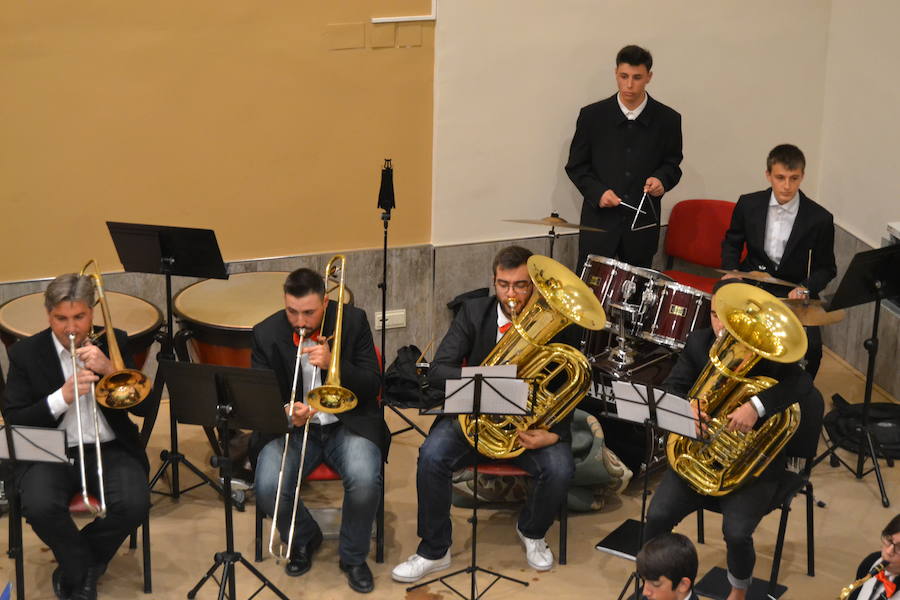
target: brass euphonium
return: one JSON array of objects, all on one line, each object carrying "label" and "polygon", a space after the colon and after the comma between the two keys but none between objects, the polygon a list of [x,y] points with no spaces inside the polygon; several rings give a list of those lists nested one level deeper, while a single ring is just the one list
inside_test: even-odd
[{"label": "brass euphonium", "polygon": [[[534,384],[529,397],[529,408],[533,415],[523,416],[482,415],[478,419],[478,452],[492,458],[512,458],[525,451],[518,440],[517,431],[532,429],[549,429],[571,412],[586,394],[590,384],[590,365],[582,353],[569,345],[558,343],[546,343],[571,322],[592,330],[602,329],[606,320],[603,308],[591,289],[566,267],[551,258],[534,255],[528,259],[528,270],[536,291],[514,319],[513,324],[481,364],[485,366],[516,364],[518,378],[529,380]],[[459,420],[463,433],[474,447],[475,420],[469,415],[460,415]]]},{"label": "brass euphonium", "polygon": [[882,561],[871,568],[867,574],[867,575],[850,584],[842,589],[837,600],[847,600],[853,592],[862,587],[868,580],[877,575],[885,569],[885,564]]},{"label": "brass euphonium", "polygon": [[[152,386],[151,379],[139,370],[126,368],[117,342],[103,286],[101,273],[95,260],[91,259],[82,268],[80,275],[87,275],[92,278],[98,295],[98,299],[104,319],[109,358],[113,365],[113,372],[105,376],[96,384],[95,391],[96,401],[107,408],[118,409],[128,409],[142,402],[150,393]],[[92,264],[94,265],[94,273],[85,273]]]},{"label": "brass euphonium", "polygon": [[751,285],[735,283],[721,288],[712,298],[713,310],[725,327],[709,351],[710,360],[688,393],[690,401],[709,416],[707,439],[702,441],[671,433],[667,442],[667,456],[672,469],[696,491],[709,496],[725,495],[738,487],[749,477],[759,475],[789,441],[799,425],[800,411],[796,403],[780,413],[771,415],[757,429],[747,432],[727,431],[728,415],[754,395],[778,383],[775,379],[762,376],[744,377],[761,358],[782,363],[791,363],[800,360],[806,354],[807,338],[803,326],[791,310],[771,294]]}]

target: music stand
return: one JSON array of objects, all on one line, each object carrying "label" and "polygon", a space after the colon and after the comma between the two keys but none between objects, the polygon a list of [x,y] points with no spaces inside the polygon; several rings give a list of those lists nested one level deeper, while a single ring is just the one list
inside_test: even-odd
[{"label": "music stand", "polygon": [[[442,408],[428,409],[421,414],[446,415],[471,415],[474,420],[474,451],[478,454],[479,432],[479,417],[487,414],[501,416],[526,415],[529,383],[517,378],[515,364],[491,367],[464,367],[459,380],[446,380],[447,392]],[[469,521],[472,525],[471,562],[469,566],[406,588],[408,592],[438,581],[462,598],[468,598],[444,580],[465,572],[470,575],[470,600],[476,600],[484,596],[493,585],[502,579],[528,587],[529,583],[477,566],[477,511],[479,503],[478,488],[478,456],[473,464],[474,492],[472,515]],[[481,594],[477,593],[476,576],[479,571],[495,577]],[[448,402],[453,399],[448,408]]]},{"label": "music stand", "polygon": [[[0,426],[4,433],[0,438],[0,459],[7,472],[5,479],[9,484],[14,474],[17,462],[35,462],[68,463],[66,436],[65,430],[60,429],[20,426],[4,424]],[[15,515],[11,511],[8,525],[10,534],[8,555],[15,560],[15,580],[16,596],[18,600],[25,600],[24,583],[23,539],[17,485],[5,485],[10,508],[14,508]]]},{"label": "music stand", "polygon": [[[878,332],[881,304],[884,299],[900,295],[900,244],[857,253],[848,267],[828,308],[829,311],[875,302],[871,337],[865,340],[863,344],[868,354],[861,422],[859,428],[849,434],[831,441],[825,452],[814,460],[813,466],[828,456],[834,467],[839,463],[855,474],[857,480],[875,471],[883,506],[887,507],[891,504],[886,491],[869,422],[869,408],[871,403],[875,366],[878,349]],[[838,446],[851,436],[856,437],[857,461],[855,469],[835,453]],[[873,466],[868,471],[864,471],[865,460],[870,458]]]},{"label": "music stand", "polygon": [[[126,271],[165,275],[166,324],[159,334],[160,351],[157,355],[158,365],[164,360],[175,360],[173,302],[171,279],[172,275],[207,278],[228,279],[228,274],[213,230],[116,222],[106,222],[120,261]],[[180,453],[178,446],[177,421],[170,407],[170,450],[163,450],[160,454],[162,464],[149,482],[151,492],[169,496],[177,501],[181,494],[204,484],[209,484],[220,493],[224,494],[222,487],[215,483]],[[165,381],[164,372],[158,367],[150,397],[157,407],[152,416],[151,431],[156,419]],[[201,482],[185,489],[180,488],[178,467],[181,462],[201,478]],[[169,493],[152,490],[158,481],[170,465],[172,470]]]},{"label": "music stand", "polygon": [[225,490],[224,496],[226,551],[214,553],[213,564],[186,596],[193,599],[201,587],[222,567],[222,577],[218,579],[220,600],[224,598],[227,586],[229,599],[236,600],[236,581],[235,564],[243,564],[262,584],[249,598],[254,597],[266,587],[283,600],[289,600],[276,586],[239,553],[234,550],[234,536],[231,481],[232,467],[229,449],[229,429],[234,428],[246,428],[265,433],[284,434],[288,429],[277,380],[272,370],[250,369],[164,360],[159,364],[166,378],[171,399],[189,397],[191,401],[178,404],[177,411],[183,411],[199,424],[217,427],[222,438],[221,454],[214,457],[213,464],[219,468]]},{"label": "music stand", "polygon": [[[610,416],[634,423],[643,423],[645,427],[645,456],[640,520],[628,519],[594,546],[598,550],[633,561],[643,544],[644,531],[647,509],[649,470],[655,448],[656,432],[662,431],[675,433],[696,439],[696,421],[689,402],[663,390],[630,382],[612,381],[612,394],[602,392],[610,397],[616,408],[616,414]],[[640,598],[640,581],[635,569],[629,576],[617,599],[622,600],[633,580],[635,587],[635,598]]]}]

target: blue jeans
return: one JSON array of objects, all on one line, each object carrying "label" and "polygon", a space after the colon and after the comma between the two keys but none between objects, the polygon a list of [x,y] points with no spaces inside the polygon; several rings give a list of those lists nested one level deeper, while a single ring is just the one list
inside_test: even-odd
[{"label": "blue jeans", "polygon": [[[461,432],[456,418],[441,418],[432,428],[420,449],[417,467],[418,533],[421,540],[416,553],[431,560],[442,558],[452,544],[452,528],[450,514],[453,472],[486,458],[479,455]],[[535,539],[543,538],[551,525],[561,505],[566,499],[569,484],[574,474],[574,463],[570,443],[557,443],[538,450],[527,450],[509,461],[531,474],[533,485],[518,520],[518,527],[524,536]]]},{"label": "blue jeans", "polygon": [[[344,489],[339,546],[339,555],[344,564],[355,565],[365,562],[369,549],[372,526],[381,500],[382,478],[382,460],[379,448],[371,441],[347,430],[342,423],[324,426],[310,425],[303,474],[304,479],[323,461],[340,474]],[[257,464],[256,483],[257,502],[268,515],[273,515],[280,467],[284,446],[284,436],[267,443],[260,453]],[[303,432],[302,428],[292,432],[290,436],[278,516],[278,528],[283,542],[287,543],[297,474],[299,467]],[[294,549],[308,544],[320,528],[302,502],[303,487],[297,509],[297,522],[294,534]]]}]

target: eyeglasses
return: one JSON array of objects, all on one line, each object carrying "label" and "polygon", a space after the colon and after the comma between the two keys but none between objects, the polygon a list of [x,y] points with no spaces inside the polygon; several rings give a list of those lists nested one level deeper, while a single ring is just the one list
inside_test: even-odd
[{"label": "eyeglasses", "polygon": [[892,540],[891,536],[883,536],[881,541],[884,548],[887,549],[891,549],[894,554],[900,554],[900,541],[896,542]]},{"label": "eyeglasses", "polygon": [[502,280],[495,280],[495,285],[499,290],[506,291],[512,288],[517,293],[523,293],[528,291],[532,285],[532,281],[517,281],[512,283]]}]

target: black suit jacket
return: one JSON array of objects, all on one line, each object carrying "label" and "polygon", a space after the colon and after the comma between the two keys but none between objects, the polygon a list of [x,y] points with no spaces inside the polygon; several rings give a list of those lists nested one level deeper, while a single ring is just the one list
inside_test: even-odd
[{"label": "black suit jacket", "polygon": [[[834,254],[834,227],[832,214],[809,198],[801,191],[798,212],[780,263],[777,267],[765,251],[765,235],[769,201],[773,190],[769,189],[742,195],[735,206],[730,226],[722,243],[722,269],[758,270],[767,272],[777,278],[798,283],[809,289],[815,297],[836,276],[836,266]],[[740,257],[745,244],[748,254],[741,263]],[[810,250],[812,254],[812,260],[810,265]]]},{"label": "black suit jacket", "polygon": [[[817,398],[817,393],[813,386],[811,377],[796,363],[785,364],[762,359],[750,371],[748,376],[764,375],[778,380],[778,384],[760,392],[758,396],[765,410],[765,415],[756,423],[756,428],[769,417],[784,410],[795,402]],[[686,396],[703,369],[709,361],[709,350],[715,340],[715,335],[711,327],[692,332],[675,365],[664,383],[665,388],[681,396]]]},{"label": "black suit jacket", "polygon": [[[465,300],[436,352],[430,367],[428,378],[432,388],[442,392],[448,379],[460,378],[462,366],[479,366],[496,345],[497,328],[497,310],[498,302],[495,296]],[[561,441],[571,442],[571,411],[568,416],[549,430],[559,436]],[[551,340],[572,345],[573,327],[568,327]]]},{"label": "black suit jacket", "polygon": [[[623,201],[636,206],[643,194],[642,190],[647,178],[653,176],[660,180],[666,191],[673,189],[681,179],[682,144],[681,115],[676,111],[648,96],[647,104],[636,120],[630,122],[622,112],[615,95],[582,108],[579,114],[565,171],[583,196],[581,224],[612,230],[631,222],[635,212],[622,206],[599,208],[600,197],[611,188]],[[583,239],[587,241],[599,234],[592,232],[582,232]],[[660,215],[660,198],[654,198],[654,207]]]},{"label": "black suit jacket", "polygon": [[[6,420],[12,424],[51,428],[56,428],[63,418],[53,418],[45,398],[61,387],[66,382],[53,342],[50,328],[13,344],[9,353],[10,362],[7,389]],[[128,411],[143,417],[147,407],[145,402],[128,410],[110,409],[97,404],[117,438],[129,452],[139,459],[145,470],[149,473],[149,464],[139,438],[138,429],[128,416]],[[116,339],[120,348],[126,348],[128,336],[124,331],[115,329]],[[130,354],[122,359],[127,367],[135,368]],[[105,336],[96,343],[108,355]]]},{"label": "black suit jacket", "polygon": [[[854,581],[860,579],[868,574],[869,570],[875,565],[875,563],[881,559],[881,552],[877,551],[867,556],[860,564],[857,569],[856,578]],[[860,590],[856,589],[848,598],[848,600],[857,600]]]},{"label": "black suit jacket", "polygon": [[[375,443],[381,449],[382,457],[386,460],[390,438],[377,398],[380,386],[380,373],[370,328],[364,311],[346,304],[343,311],[340,368],[341,386],[351,390],[356,394],[358,403],[354,409],[337,414],[338,419],[351,431]],[[284,401],[289,402],[297,349],[293,342],[293,332],[284,310],[280,310],[253,327],[252,367],[270,369],[275,372]],[[333,335],[337,312],[330,301],[321,329],[321,336]],[[253,441],[256,451],[276,436],[260,435]],[[326,382],[327,370],[321,370],[320,377],[322,382]],[[302,369],[299,375],[298,388],[302,390]]]}]

